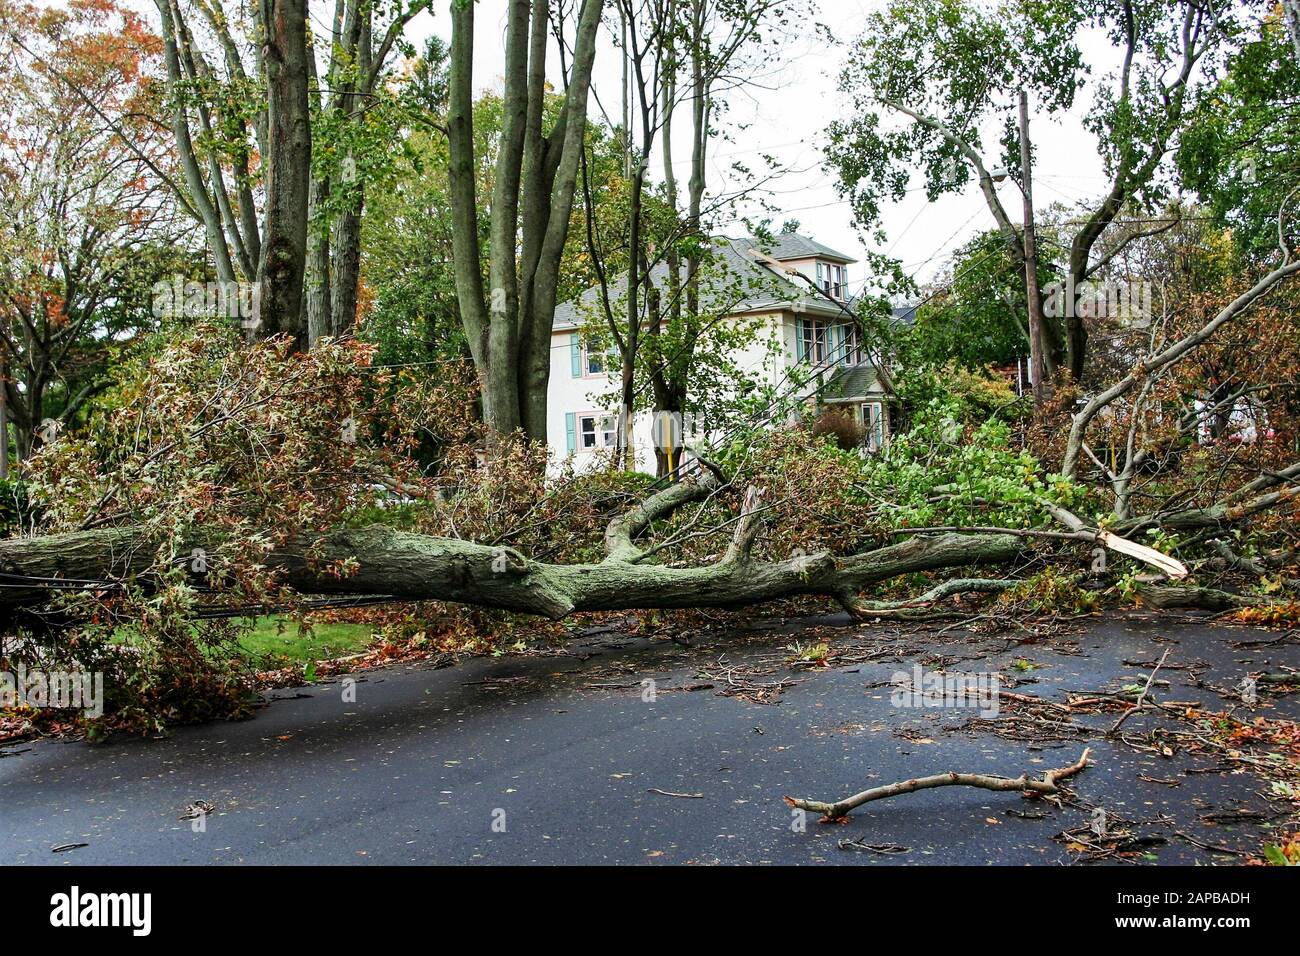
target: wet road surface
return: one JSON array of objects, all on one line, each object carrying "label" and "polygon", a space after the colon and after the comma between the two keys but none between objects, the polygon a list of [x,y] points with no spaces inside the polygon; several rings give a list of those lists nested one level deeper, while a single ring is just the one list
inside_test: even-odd
[{"label": "wet road surface", "polygon": [[[1066,691],[1114,690],[1143,681],[1168,647],[1155,698],[1224,706],[1215,689],[1235,688],[1246,673],[1300,665],[1300,649],[1277,632],[1144,618],[1090,620],[1051,638],[1020,644],[1021,633],[918,632],[833,618],[759,622],[738,634],[701,636],[689,647],[593,629],[563,650],[501,659],[476,659],[457,667],[397,666],[358,674],[352,702],[340,680],[269,694],[273,702],[250,721],[180,728],[163,740],[117,738],[102,746],[45,739],[0,749],[0,864],[495,863],[1070,864],[1080,855],[1054,834],[1095,823],[1099,806],[1113,824],[1160,837],[1131,859],[1138,862],[1222,864],[1241,859],[1191,842],[1255,853],[1279,822],[1279,806],[1253,772],[1201,772],[1220,764],[1212,755],[1148,752],[1094,735],[1056,734],[1010,720],[1007,706],[987,722],[973,709],[894,707],[891,677],[913,668],[1001,672],[1012,691],[1063,703]],[[801,825],[782,795],[837,799],[871,786],[947,770],[1014,776],[1072,763],[1087,744],[1095,763],[1070,783],[1079,801],[1060,807],[1010,794],[955,787],[913,793],[864,806],[843,826]],[[790,645],[830,641],[832,666],[814,669],[789,665]],[[1296,719],[1300,701],[1294,694],[1262,698],[1252,713]],[[894,854],[840,848],[844,839],[907,848]],[[1142,735],[1161,717],[1139,713],[1126,722],[1124,732]],[[197,800],[214,806],[201,827],[181,816]],[[1114,711],[1078,717],[1079,724],[1104,730],[1116,719]],[[1242,822],[1207,822],[1205,815],[1245,813]],[[88,845],[54,855],[51,848],[75,842]]]}]

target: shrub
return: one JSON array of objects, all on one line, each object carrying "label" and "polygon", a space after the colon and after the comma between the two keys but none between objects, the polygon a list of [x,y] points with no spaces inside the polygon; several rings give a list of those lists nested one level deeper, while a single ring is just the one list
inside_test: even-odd
[{"label": "shrub", "polygon": [[835,446],[844,451],[851,451],[861,446],[865,438],[865,429],[854,417],[850,411],[829,406],[824,408],[813,422],[810,429],[813,438],[829,439]]}]

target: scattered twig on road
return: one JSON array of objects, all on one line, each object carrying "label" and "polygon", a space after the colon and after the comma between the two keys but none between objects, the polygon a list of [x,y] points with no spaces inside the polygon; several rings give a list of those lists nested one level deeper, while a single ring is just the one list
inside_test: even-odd
[{"label": "scattered twig on road", "polygon": [[903,781],[870,789],[834,803],[785,796],[786,803],[795,808],[823,813],[822,822],[839,821],[855,808],[867,802],[925,789],[954,785],[969,786],[996,791],[1021,791],[1041,795],[1054,795],[1061,791],[1057,783],[1078,773],[1086,767],[1089,749],[1085,748],[1079,760],[1070,766],[1047,771],[1041,780],[1033,779],[1024,773],[1016,779],[982,774],[970,774],[951,772]]},{"label": "scattered twig on road", "polygon": [[1181,781],[1171,778],[1159,778],[1150,776],[1144,773],[1138,773],[1137,778],[1143,781],[1172,787],[1177,787],[1181,786]]},{"label": "scattered twig on road", "polygon": [[1108,732],[1108,735],[1114,735],[1129,716],[1142,710],[1144,706],[1145,698],[1151,687],[1156,674],[1164,663],[1170,648],[1166,648],[1160,659],[1152,670],[1142,691],[1139,695],[1133,707],[1122,714]]},{"label": "scattered twig on road", "polygon": [[837,843],[840,850],[862,850],[884,855],[907,853],[912,848],[898,844],[870,844],[861,839],[854,840],[842,839]]},{"label": "scattered twig on road", "polygon": [[647,792],[676,798],[691,799],[702,799],[704,795],[701,793],[689,793],[673,792],[655,788],[649,788]]},{"label": "scattered twig on road", "polygon": [[1173,835],[1196,847],[1211,852],[1239,856],[1247,855],[1241,851],[1222,845],[1207,844],[1182,831],[1173,831]]}]

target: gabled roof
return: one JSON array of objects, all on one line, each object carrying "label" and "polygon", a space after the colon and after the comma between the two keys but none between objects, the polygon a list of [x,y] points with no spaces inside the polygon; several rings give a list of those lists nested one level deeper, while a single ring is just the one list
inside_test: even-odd
[{"label": "gabled roof", "polygon": [[783,261],[816,257],[840,263],[852,263],[858,260],[830,248],[808,237],[795,233],[782,233],[775,236],[771,242],[762,244],[763,251],[775,259]]},{"label": "gabled roof", "polygon": [[[771,250],[774,246],[763,244],[751,237],[714,239],[712,260],[703,267],[701,286],[701,308],[713,313],[740,314],[786,309],[823,317],[849,318],[845,313],[852,310],[852,302],[846,302],[843,308],[816,292],[808,281],[778,272],[755,252],[782,261]],[[589,289],[577,299],[556,306],[553,329],[561,331],[579,327],[591,318],[601,315],[601,293],[598,286]],[[668,266],[661,262],[651,270],[651,280],[662,296],[668,293]],[[610,282],[610,299],[616,310],[625,293],[626,277],[621,274]],[[823,248],[806,237],[787,235],[785,239],[794,239]],[[801,253],[786,258],[802,258]]]},{"label": "gabled roof", "polygon": [[835,373],[825,385],[822,394],[823,400],[830,403],[862,399],[877,395],[888,394],[889,390],[887,383],[883,382],[875,365],[870,363],[845,367]]}]

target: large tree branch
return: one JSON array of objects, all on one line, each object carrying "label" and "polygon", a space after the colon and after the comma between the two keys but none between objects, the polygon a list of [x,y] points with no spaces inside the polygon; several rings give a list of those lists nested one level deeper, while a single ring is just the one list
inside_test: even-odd
[{"label": "large tree branch", "polygon": [[655,494],[608,524],[605,536],[607,561],[636,561],[644,552],[633,543],[633,539],[643,533],[654,520],[665,516],[688,503],[700,500],[712,493],[720,484],[713,475],[706,473],[697,481],[686,481],[674,484]]},{"label": "large tree branch", "polygon": [[937,118],[921,113],[893,100],[882,98],[883,104],[910,117],[916,122],[936,132],[965,156],[975,170],[981,191],[994,218],[1014,263],[1023,271],[1024,249],[1019,236],[996,191],[994,181],[978,151],[957,133]]},{"label": "large tree branch", "polygon": [[[776,562],[729,559],[701,567],[677,568],[615,560],[594,564],[559,565],[530,560],[512,549],[396,531],[378,526],[298,539],[273,550],[262,562],[286,585],[304,594],[388,594],[411,600],[441,600],[543,615],[557,619],[576,611],[746,606],[797,595],[842,595],[903,574],[946,568],[1010,562],[1020,553],[1020,544],[1014,536],[949,534],[917,538],[847,558],[821,554]],[[47,602],[51,590],[114,590],[131,581],[146,587],[157,558],[156,544],[134,528],[112,528],[0,541],[0,572],[7,587],[0,589],[0,607],[31,608]],[[326,570],[342,562],[355,566],[355,573],[341,577]],[[220,571],[218,547],[208,543],[208,566]],[[197,540],[179,549],[178,562],[205,543]]]}]

